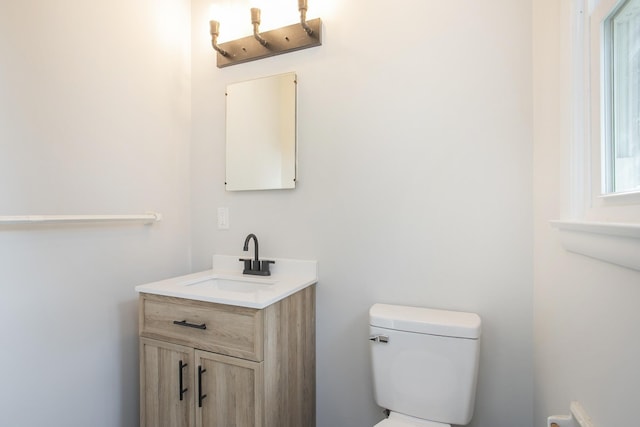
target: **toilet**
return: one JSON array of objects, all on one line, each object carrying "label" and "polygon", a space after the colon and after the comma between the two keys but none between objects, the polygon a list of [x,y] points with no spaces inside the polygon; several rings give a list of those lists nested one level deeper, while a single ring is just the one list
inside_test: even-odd
[{"label": "toilet", "polygon": [[373,427],[448,427],[452,424],[467,425],[471,420],[474,411],[481,329],[481,320],[478,314],[385,304],[374,304],[370,309],[370,337],[375,403],[389,411],[389,417]]}]

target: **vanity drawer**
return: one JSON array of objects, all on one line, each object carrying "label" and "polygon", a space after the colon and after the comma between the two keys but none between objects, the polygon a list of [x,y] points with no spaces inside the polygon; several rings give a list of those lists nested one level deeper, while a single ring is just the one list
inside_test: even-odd
[{"label": "vanity drawer", "polygon": [[157,295],[140,293],[139,327],[141,336],[168,341],[175,343],[213,352],[256,361],[263,361],[263,314],[262,310]]}]

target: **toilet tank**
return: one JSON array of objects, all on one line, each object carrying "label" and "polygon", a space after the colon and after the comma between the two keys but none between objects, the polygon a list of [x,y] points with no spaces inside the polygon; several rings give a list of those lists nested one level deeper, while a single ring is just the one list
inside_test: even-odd
[{"label": "toilet tank", "polygon": [[382,304],[374,304],[370,310],[370,327],[374,393],[377,404],[386,409],[422,419],[451,424],[465,425],[470,422],[474,409],[481,330],[481,319],[477,314],[424,308]]}]

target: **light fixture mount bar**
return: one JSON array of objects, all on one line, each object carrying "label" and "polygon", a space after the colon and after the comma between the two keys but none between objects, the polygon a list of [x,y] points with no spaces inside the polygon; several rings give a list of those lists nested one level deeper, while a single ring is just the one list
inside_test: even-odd
[{"label": "light fixture mount bar", "polygon": [[260,34],[262,38],[268,42],[266,47],[256,41],[253,35],[223,43],[218,46],[228,54],[224,57],[218,50],[217,57],[217,67],[220,68],[261,59],[294,51],[319,46],[322,44],[321,36],[322,30],[322,23],[320,17],[306,22],[313,32],[309,35],[306,30],[298,23],[261,33]]}]

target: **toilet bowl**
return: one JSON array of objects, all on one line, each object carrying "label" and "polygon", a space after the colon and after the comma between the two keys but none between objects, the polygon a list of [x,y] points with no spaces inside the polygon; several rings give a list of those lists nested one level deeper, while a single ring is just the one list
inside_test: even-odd
[{"label": "toilet bowl", "polygon": [[451,427],[450,424],[445,424],[417,418],[397,413],[391,412],[388,418],[376,424],[374,427]]}]

